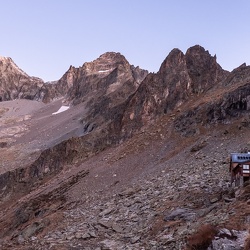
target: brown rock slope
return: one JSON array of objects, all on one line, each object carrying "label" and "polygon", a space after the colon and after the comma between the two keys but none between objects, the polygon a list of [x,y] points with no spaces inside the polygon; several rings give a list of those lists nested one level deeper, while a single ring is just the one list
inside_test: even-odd
[{"label": "brown rock slope", "polygon": [[[120,107],[124,106],[128,97],[133,94],[147,73],[147,71],[131,66],[124,57],[118,53],[106,53],[96,60],[90,63],[86,63],[78,69],[74,69],[70,67],[69,71],[56,83],[53,86],[59,94],[59,86],[64,84],[66,88],[61,88],[60,96],[68,90],[68,93],[64,100],[60,99],[43,106],[38,105],[35,109],[23,108],[23,106],[32,105],[30,102],[23,100],[18,100],[10,102],[2,102],[0,106],[2,115],[0,141],[3,148],[0,148],[2,157],[1,162],[1,186],[3,190],[0,197],[7,197],[9,202],[13,197],[17,197],[32,190],[33,186],[38,186],[52,178],[62,169],[64,164],[73,162],[79,158],[86,158],[90,154],[103,150],[108,144],[112,144],[113,138],[118,139],[114,135],[109,133],[110,130],[114,131],[114,127],[113,122],[117,116],[121,116],[122,109]],[[61,105],[70,102],[76,102],[80,104],[76,105],[71,105],[70,109],[58,114],[53,114]],[[74,70],[77,74],[71,75]],[[90,134],[94,129],[96,132]],[[85,135],[84,139],[79,137]],[[74,95],[69,94],[74,91]]]},{"label": "brown rock slope", "polygon": [[[47,114],[43,108],[30,121],[27,133],[11,144],[4,145],[6,162],[12,164],[13,159],[7,157],[11,146],[24,155],[28,156],[25,167],[15,167],[14,171],[6,171],[2,174],[1,189],[2,193],[0,221],[1,248],[6,249],[213,249],[220,249],[221,245],[233,249],[246,249],[249,225],[249,184],[240,189],[229,188],[228,161],[229,153],[249,145],[249,88],[250,67],[243,65],[230,73],[222,70],[214,58],[200,46],[194,46],[184,54],[175,48],[163,63],[158,73],[148,75],[138,87],[135,70],[118,54],[105,54],[91,64],[86,63],[78,70],[71,68],[61,80],[60,84],[67,80],[67,74],[74,72],[67,98],[75,106],[55,117]],[[53,132],[49,136],[53,142],[35,152],[22,145],[23,149],[19,151],[21,141],[41,123],[67,124],[71,127],[70,132],[73,137],[62,142],[53,139]],[[76,128],[82,130],[76,134],[72,132]],[[39,145],[41,135],[33,145]],[[11,175],[11,186],[7,181]],[[49,125],[44,132],[50,132]],[[103,67],[109,59],[108,67]],[[65,130],[63,125],[60,134]],[[143,70],[139,75],[144,76]]]}]

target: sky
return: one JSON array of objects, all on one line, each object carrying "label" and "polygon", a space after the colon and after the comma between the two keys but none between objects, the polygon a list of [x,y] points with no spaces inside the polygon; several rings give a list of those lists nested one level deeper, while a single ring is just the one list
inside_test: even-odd
[{"label": "sky", "polygon": [[70,65],[77,67],[82,66],[84,62],[93,61],[102,54],[109,51],[119,52],[125,56],[129,63],[152,72],[157,72],[162,62],[173,48],[179,48],[185,53],[188,48],[197,44],[201,45],[213,55],[217,55],[217,62],[225,69],[230,71],[244,63],[250,65],[250,0],[244,0],[147,0],[7,0],[0,0],[0,56],[11,57],[17,65],[29,75],[39,77],[46,81],[59,80],[68,69]]}]

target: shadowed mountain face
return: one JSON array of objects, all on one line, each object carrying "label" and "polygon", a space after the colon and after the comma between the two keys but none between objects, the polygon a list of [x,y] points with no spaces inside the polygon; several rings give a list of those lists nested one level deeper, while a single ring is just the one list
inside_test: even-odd
[{"label": "shadowed mountain face", "polygon": [[205,49],[197,45],[188,49],[185,55],[178,49],[173,49],[162,64],[158,73],[148,75],[130,101],[124,115],[123,122],[125,129],[128,127],[127,133],[130,134],[133,128],[140,127],[148,123],[152,119],[160,115],[166,114],[186,104],[188,100],[202,98],[201,94],[206,92],[209,88],[216,87],[221,80],[225,79],[229,72],[223,70],[216,61],[216,57],[212,57]]},{"label": "shadowed mountain face", "polygon": [[196,94],[200,94],[207,91],[209,88],[214,87],[217,83],[221,81],[227,76],[229,72],[225,71],[221,67],[216,61],[216,56],[211,56],[208,51],[207,51],[202,47],[197,45],[188,49],[185,55],[186,64],[188,73],[191,79],[190,89],[192,93]]},{"label": "shadowed mountain face", "polygon": [[[85,63],[79,68],[71,66],[62,78],[52,84],[43,82],[40,78],[30,77],[20,69],[8,58],[0,58],[0,229],[0,249],[28,249],[31,245],[35,250],[50,246],[54,249],[77,249],[83,247],[91,249],[164,249],[201,249],[203,243],[193,243],[189,235],[196,231],[212,230],[216,236],[214,244],[209,238],[209,249],[216,250],[216,244],[237,244],[245,238],[249,224],[249,185],[238,192],[229,188],[227,165],[229,153],[249,144],[250,111],[250,67],[243,64],[231,72],[224,71],[216,61],[216,56],[212,56],[201,46],[196,45],[188,49],[185,54],[178,49],[173,49],[161,65],[159,71],[153,74],[129,64],[125,57],[118,53],[108,52],[91,62]],[[214,229],[198,227],[207,223],[218,227]],[[68,105],[67,110],[61,113],[55,112],[63,105]],[[235,228],[231,231],[216,231],[222,227]],[[3,101],[17,99],[11,102]]]}]

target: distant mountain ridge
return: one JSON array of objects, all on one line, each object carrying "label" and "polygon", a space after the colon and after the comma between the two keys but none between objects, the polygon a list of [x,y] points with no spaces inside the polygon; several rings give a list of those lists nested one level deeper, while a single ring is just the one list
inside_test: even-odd
[{"label": "distant mountain ridge", "polygon": [[[110,132],[126,138],[155,118],[173,111],[177,108],[181,107],[192,100],[196,101],[211,93],[217,92],[217,89],[223,88],[224,97],[223,106],[237,107],[235,98],[238,98],[237,102],[247,102],[247,105],[240,105],[240,107],[249,107],[247,91],[243,93],[236,89],[234,94],[228,94],[232,89],[225,87],[234,84],[242,84],[249,81],[250,76],[249,67],[244,64],[231,72],[223,70],[216,60],[216,56],[211,56],[208,51],[199,45],[195,45],[187,50],[186,55],[178,49],[173,49],[162,63],[158,72],[149,74],[147,70],[144,70],[129,64],[125,57],[119,53],[111,52],[105,53],[95,60],[91,62],[87,62],[78,68],[70,66],[68,70],[58,81],[51,83],[45,83],[39,78],[29,76],[24,72],[9,58],[0,57],[0,101],[22,98],[40,101],[47,103],[58,98],[64,98],[64,102],[74,106],[82,103],[87,111],[86,117],[83,117],[84,122],[87,127],[106,126],[106,122],[109,121],[111,127],[115,127],[116,131]],[[213,115],[213,117],[225,117],[225,111],[218,111],[218,107],[213,106],[215,102],[207,103],[205,107],[213,107],[212,109],[223,114],[219,115]],[[211,117],[211,113],[216,111],[207,111],[207,116]],[[235,95],[234,99],[226,98],[231,95]],[[226,111],[230,114],[235,112]]]},{"label": "distant mountain ridge", "polygon": [[46,98],[47,90],[45,86],[43,81],[39,78],[33,77],[28,76],[25,72],[18,67],[11,58],[7,57],[0,57],[0,101],[4,101],[16,99],[31,99],[41,101]]},{"label": "distant mountain ridge", "polygon": [[92,62],[84,63],[82,67],[76,68],[71,65],[69,69],[64,75],[58,82],[56,86],[57,91],[61,93],[61,95],[65,95],[66,99],[71,102],[75,105],[88,100],[91,99],[90,96],[110,96],[112,92],[116,91],[120,88],[124,88],[124,84],[127,85],[131,84],[132,91],[136,89],[149,72],[141,69],[139,67],[135,67],[129,64],[125,57],[119,53],[111,52],[107,52]]},{"label": "distant mountain ridge", "polygon": [[[83,66],[78,68],[71,66],[67,72],[57,81],[45,83],[42,79],[36,77],[32,77],[27,74],[18,67],[11,58],[0,57],[0,101],[4,101],[16,99],[27,99],[41,101],[46,103],[50,102],[56,98],[64,97],[75,104],[81,102],[84,95],[91,89],[96,88],[101,89],[101,85],[105,78],[115,70],[117,71],[117,76],[121,84],[125,80],[131,80],[137,85],[143,80],[148,73],[146,70],[142,70],[138,67],[129,64],[125,57],[119,53],[111,52],[107,52],[92,62],[84,63]],[[125,71],[127,71],[126,79],[122,79],[125,74]],[[108,78],[106,85],[109,85]]]},{"label": "distant mountain ridge", "polygon": [[[216,56],[211,56],[208,51],[198,45],[189,48],[185,54],[177,48],[172,50],[161,65],[158,73],[152,73],[129,64],[125,57],[119,53],[111,52],[105,53],[92,62],[86,62],[80,67],[70,66],[68,70],[59,80],[52,83],[45,83],[39,78],[29,76],[24,72],[9,58],[0,57],[0,101],[22,98],[40,101],[47,103],[58,98],[64,98],[64,103],[75,106],[81,103],[87,112],[82,119],[87,132],[99,126],[104,127],[112,137],[113,142],[132,135],[136,131],[156,118],[180,108],[188,109],[187,103],[198,101],[203,102],[202,99],[207,95],[206,108],[212,110],[203,111],[204,119],[211,121],[218,118],[225,119],[227,115],[236,112],[228,110],[234,107],[244,107],[249,108],[247,91],[243,92],[234,88],[234,94],[230,93],[232,87],[228,88],[225,86],[248,83],[250,76],[249,67],[244,64],[231,72],[223,70],[216,60]],[[219,110],[216,103],[212,101],[214,93],[218,92],[217,89],[223,89],[224,95],[220,105],[224,108],[227,104],[227,111]],[[236,105],[240,102],[248,103],[245,105]],[[213,114],[211,119],[213,111],[221,114]],[[232,94],[234,98],[229,98]],[[199,106],[199,110],[204,106]],[[115,133],[118,137],[114,138]]]}]

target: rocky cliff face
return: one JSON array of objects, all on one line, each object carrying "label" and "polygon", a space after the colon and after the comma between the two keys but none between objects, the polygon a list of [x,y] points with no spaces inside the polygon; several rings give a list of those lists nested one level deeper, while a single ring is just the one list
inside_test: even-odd
[{"label": "rocky cliff face", "polygon": [[197,45],[187,50],[185,55],[178,49],[173,49],[164,61],[159,69],[158,73],[148,75],[130,101],[123,117],[124,130],[128,135],[133,130],[146,124],[157,116],[169,113],[170,112],[184,104],[190,99],[195,98],[209,89],[216,86],[221,80],[225,79],[229,72],[224,71],[216,61],[216,56],[212,57],[205,49]]},{"label": "rocky cliff face", "polygon": [[[86,63],[81,67],[78,68],[71,66],[61,79],[52,83],[45,83],[39,78],[29,76],[16,65],[11,58],[0,57],[0,101],[3,101],[17,99],[27,99],[46,102],[49,102],[58,97],[64,97],[74,105],[92,100],[90,105],[97,102],[93,99],[105,96],[109,99],[116,98],[118,102],[125,100],[128,96],[136,90],[138,86],[148,73],[147,71],[129,64],[125,57],[118,53],[109,52],[104,54],[92,62]],[[115,103],[116,99],[112,102]]]},{"label": "rocky cliff face", "polygon": [[39,78],[35,77],[30,77],[15,64],[11,58],[0,57],[0,101],[4,101],[16,99],[27,99],[41,101],[45,101],[49,99],[48,95],[49,92],[43,81]]},{"label": "rocky cliff face", "polygon": [[191,79],[190,87],[192,93],[196,94],[200,94],[207,91],[210,88],[215,86],[219,82],[223,80],[229,73],[221,68],[221,67],[216,61],[216,56],[211,56],[208,51],[207,51],[202,47],[197,45],[188,49],[185,55],[186,62],[188,75],[189,75]]},{"label": "rocky cliff face", "polygon": [[67,102],[75,106],[82,103],[86,112],[82,119],[84,130],[87,133],[98,127],[101,127],[105,130],[101,132],[102,136],[113,137],[113,133],[119,132],[119,126],[121,117],[127,102],[131,95],[134,94],[137,89],[149,72],[129,64],[125,57],[119,53],[112,52],[108,52],[91,62],[84,63],[82,67],[77,68],[71,67],[58,82],[56,86],[57,91],[64,95]]},{"label": "rocky cliff face", "polygon": [[148,73],[146,70],[142,70],[138,67],[135,67],[129,64],[127,60],[119,53],[109,52],[102,55],[97,59],[92,62],[84,63],[82,67],[78,68],[71,67],[59,81],[57,85],[60,89],[65,88],[67,89],[67,99],[75,105],[84,102],[89,106],[97,102],[98,97],[102,99],[106,98],[111,105],[117,104],[125,100],[136,90],[138,86]]},{"label": "rocky cliff face", "polygon": [[234,70],[217,85],[212,88],[203,95],[201,99],[198,99],[190,105],[190,103],[187,103],[185,110],[175,118],[175,129],[185,136],[193,136],[193,135],[201,132],[202,128],[209,129],[212,125],[227,124],[231,124],[237,121],[241,123],[243,127],[249,127],[250,121],[249,116],[250,102],[249,104],[250,96],[250,80],[249,76],[250,72],[250,67],[244,64]]}]

